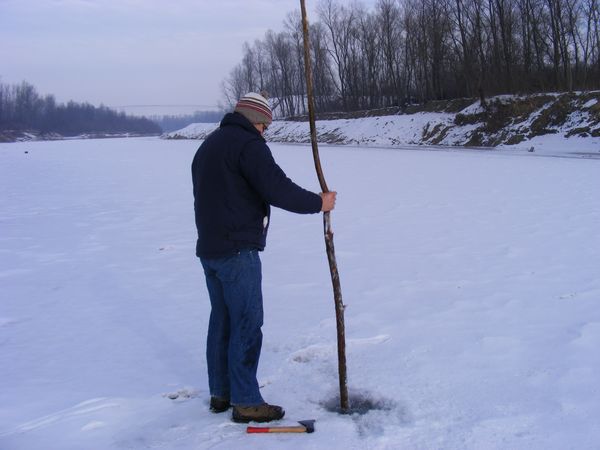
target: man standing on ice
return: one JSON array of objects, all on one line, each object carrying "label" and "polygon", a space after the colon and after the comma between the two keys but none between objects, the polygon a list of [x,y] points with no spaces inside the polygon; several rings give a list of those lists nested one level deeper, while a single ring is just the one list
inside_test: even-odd
[{"label": "man standing on ice", "polygon": [[206,349],[210,395],[210,407],[213,412],[224,412],[233,404],[232,419],[237,422],[266,422],[282,418],[285,412],[281,407],[266,403],[261,396],[256,376],[262,343],[263,310],[261,285],[262,271],[258,252],[264,250],[269,223],[271,205],[296,213],[309,214],[332,210],[335,206],[336,192],[316,194],[303,189],[291,181],[274,160],[263,134],[272,121],[272,112],[266,99],[257,93],[248,93],[239,100],[233,112],[225,115],[216,131],[209,135],[196,152],[192,165],[195,217],[198,234],[196,253],[202,263],[211,304],[211,310]]}]

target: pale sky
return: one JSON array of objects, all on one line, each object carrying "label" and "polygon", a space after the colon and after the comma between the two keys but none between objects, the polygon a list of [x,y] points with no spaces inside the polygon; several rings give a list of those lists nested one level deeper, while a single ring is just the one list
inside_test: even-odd
[{"label": "pale sky", "polygon": [[[54,94],[59,103],[71,100],[118,108],[125,105],[206,105],[206,109],[222,100],[220,83],[241,60],[243,43],[263,38],[267,30],[282,31],[287,13],[300,8],[299,0],[21,0],[0,0],[0,82],[12,84],[25,80],[34,85],[40,94]],[[315,9],[318,0],[306,0],[310,22],[317,21]]]}]

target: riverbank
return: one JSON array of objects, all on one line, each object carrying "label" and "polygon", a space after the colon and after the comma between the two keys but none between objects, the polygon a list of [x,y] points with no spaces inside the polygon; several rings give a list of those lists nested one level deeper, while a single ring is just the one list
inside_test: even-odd
[{"label": "riverbank", "polygon": [[94,139],[117,138],[135,137],[158,136],[158,134],[121,133],[85,133],[73,136],[65,136],[55,132],[42,132],[34,130],[0,130],[0,143],[24,142],[31,141],[49,141],[75,139]]},{"label": "riverbank", "polygon": [[[526,96],[497,96],[488,99],[484,107],[477,99],[463,99],[406,108],[390,115],[391,110],[367,111],[351,114],[325,115],[317,119],[317,135],[320,143],[379,147],[401,147],[409,145],[454,147],[458,146],[524,152],[549,152],[600,156],[600,91],[574,93],[538,94]],[[268,142],[291,143],[310,143],[308,122],[299,120],[275,120],[265,135]],[[180,130],[162,135],[167,139],[203,139],[219,125],[199,123],[190,125]]]}]

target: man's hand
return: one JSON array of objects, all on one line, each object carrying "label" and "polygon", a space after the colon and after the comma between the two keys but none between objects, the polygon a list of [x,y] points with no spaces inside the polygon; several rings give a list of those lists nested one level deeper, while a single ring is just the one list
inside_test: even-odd
[{"label": "man's hand", "polygon": [[335,207],[337,192],[333,191],[325,193],[320,193],[320,195],[322,199],[322,205],[321,212],[327,212],[333,210]]}]

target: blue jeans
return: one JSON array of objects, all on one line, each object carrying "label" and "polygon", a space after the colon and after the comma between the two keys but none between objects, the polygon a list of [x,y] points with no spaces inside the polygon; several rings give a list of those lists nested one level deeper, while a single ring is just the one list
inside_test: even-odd
[{"label": "blue jeans", "polygon": [[262,404],[264,401],[260,393],[256,376],[262,343],[263,310],[261,284],[261,262],[257,250],[243,250],[231,256],[215,259],[200,258],[204,270],[211,306],[206,352],[210,393],[214,396],[230,399],[232,404],[246,406]]}]

